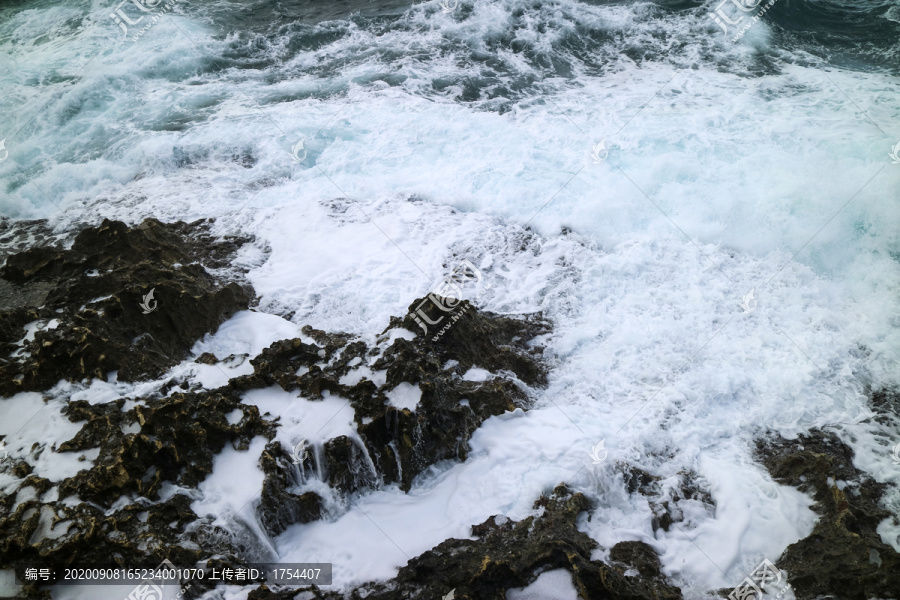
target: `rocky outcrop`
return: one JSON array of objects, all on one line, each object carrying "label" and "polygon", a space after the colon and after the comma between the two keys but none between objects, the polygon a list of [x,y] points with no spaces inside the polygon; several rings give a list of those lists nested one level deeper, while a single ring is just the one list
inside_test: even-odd
[{"label": "rocky outcrop", "polygon": [[[276,385],[287,391],[298,391],[307,399],[318,399],[329,393],[347,399],[354,411],[357,437],[338,436],[323,443],[320,454],[309,453],[300,466],[289,463],[286,449],[272,446],[265,460],[268,468],[263,502],[258,507],[258,516],[269,533],[281,532],[290,522],[305,522],[316,514],[321,499],[315,495],[298,498],[285,491],[323,473],[327,484],[341,496],[394,483],[409,491],[415,477],[440,460],[466,460],[469,439],[485,419],[529,405],[523,384],[543,385],[546,375],[540,359],[540,349],[529,346],[528,341],[549,329],[540,317],[510,318],[470,308],[449,333],[436,342],[405,327],[415,325],[410,318],[394,318],[372,348],[346,334],[324,332],[307,326],[301,331],[315,343],[294,339],[277,341],[252,360],[254,373],[231,381],[232,388],[240,390]],[[420,397],[414,409],[398,408],[389,402],[391,392],[401,386]],[[474,366],[488,374],[473,382],[462,377]],[[384,383],[380,386],[372,381],[374,372],[383,372]],[[341,379],[359,370],[360,375],[345,383]]]},{"label": "rocky outcrop", "polygon": [[[60,445],[58,452],[75,452],[100,447],[100,453],[93,466],[60,483],[59,499],[75,494],[81,499],[108,506],[123,494],[134,494],[156,500],[161,484],[169,482],[188,487],[195,487],[212,471],[213,459],[227,443],[240,450],[246,450],[254,436],[260,435],[272,438],[275,424],[261,419],[257,406],[242,403],[239,395],[224,389],[210,392],[178,393],[162,398],[152,398],[126,412],[120,412],[123,401],[92,406],[86,401],[70,402],[65,412],[72,421],[88,421],[73,439]],[[224,416],[236,410],[243,414],[235,425],[230,425]],[[138,433],[123,433],[124,428],[139,427]]]},{"label": "rocky outcrop", "polygon": [[647,578],[659,578],[662,574],[660,559],[656,552],[648,544],[638,541],[627,541],[618,543],[611,549],[610,556],[611,560],[624,566],[636,569],[641,576]]},{"label": "rocky outcrop", "polygon": [[[299,485],[303,481],[298,466],[278,442],[273,442],[268,445],[260,458],[260,465],[265,475],[258,512],[261,523],[269,536],[275,536],[283,532],[288,525],[295,523],[306,523],[320,518],[322,514],[322,498],[314,492],[307,492],[300,494],[291,493],[291,489]],[[304,451],[298,458],[309,460]]]},{"label": "rocky outcrop", "polygon": [[[467,301],[458,302],[453,314],[431,314],[428,320],[442,318],[439,336],[409,315],[424,302],[420,298],[373,341],[304,326],[302,338],[277,341],[249,361],[254,371],[212,391],[173,376],[141,397],[102,403],[69,400],[63,414],[82,425],[77,435],[57,447],[36,443],[25,457],[11,457],[2,466],[7,483],[0,501],[0,567],[30,564],[156,565],[165,558],[184,567],[205,559],[233,568],[259,555],[260,540],[237,526],[225,528],[191,509],[200,483],[212,473],[215,456],[228,446],[245,451],[257,435],[269,440],[258,462],[265,475],[255,510],[267,535],[278,536],[292,524],[319,520],[353,494],[392,484],[409,491],[415,479],[440,460],[467,460],[470,438],[487,418],[529,406],[530,388],[545,385],[547,374],[538,340],[550,327],[540,316],[508,317],[479,310]],[[248,307],[253,290],[222,278],[230,256],[244,240],[212,240],[202,222],[166,224],[150,219],[133,229],[112,220],[80,232],[69,248],[44,245],[27,250],[12,240],[8,224],[0,220],[0,332],[0,397],[26,390],[48,390],[62,378],[79,383],[117,371],[121,381],[155,378],[186,357],[191,346],[236,311]],[[449,539],[410,561],[393,580],[369,583],[347,593],[351,599],[443,598],[453,589],[455,599],[502,599],[509,589],[527,586],[548,569],[567,569],[582,599],[676,600],[682,594],[662,573],[657,553],[644,542],[626,541],[611,547],[608,562],[590,559],[598,544],[577,529],[577,519],[590,508],[587,498],[562,486],[535,502],[535,514],[517,522],[498,514],[471,528],[471,539]],[[881,505],[886,488],[854,467],[852,451],[833,434],[815,430],[793,441],[771,436],[759,442],[758,457],[776,480],[812,495],[821,518],[810,536],[790,546],[778,562],[800,600],[829,596],[854,600],[894,597],[900,586],[900,557],[875,531],[885,519],[897,518]],[[276,439],[278,419],[269,420],[244,401],[243,391],[277,385],[315,402],[329,395],[343,397],[354,412],[355,431],[320,442],[314,450],[293,455]],[[689,471],[665,479],[633,466],[620,464],[627,490],[648,497],[654,529],[668,530],[684,519],[691,502],[715,510],[706,482]],[[56,483],[36,473],[37,459],[50,452],[98,455],[81,472]],[[871,397],[879,425],[895,424],[900,416],[900,393],[884,388]],[[337,594],[319,589],[280,591],[261,586],[249,598],[339,598]],[[38,222],[24,226],[33,239],[48,243],[54,236]],[[28,586],[20,597],[47,598],[50,593]],[[221,359],[207,352],[196,359],[199,365],[217,365]],[[185,598],[196,597],[206,584],[196,586]]]},{"label": "rocky outcrop", "polygon": [[626,489],[630,494],[639,493],[647,498],[653,515],[651,525],[654,531],[661,529],[667,533],[672,525],[684,521],[684,507],[691,504],[702,508],[712,517],[715,513],[716,504],[709,491],[707,482],[696,473],[689,471],[681,471],[672,477],[664,479],[632,465],[621,463],[616,467],[621,469]]},{"label": "rocky outcrop", "polygon": [[[227,445],[245,451],[257,435],[270,440],[258,462],[265,476],[256,505],[259,521],[269,537],[279,535],[291,524],[311,522],[334,510],[332,500],[310,489],[331,491],[336,499],[393,483],[408,491],[417,477],[440,460],[467,460],[470,438],[487,418],[529,406],[529,390],[545,384],[547,373],[537,341],[550,327],[539,315],[512,317],[488,313],[462,300],[450,327],[425,333],[411,316],[395,317],[373,343],[346,334],[303,327],[303,338],[279,340],[249,361],[254,371],[212,391],[176,378],[160,382],[148,396],[105,403],[69,401],[63,414],[83,427],[59,448],[36,448],[31,452],[100,453],[84,470],[57,483],[35,475],[26,459],[12,462],[7,468],[19,481],[12,493],[0,499],[0,564],[157,564],[166,558],[182,566],[209,559],[233,567],[252,559],[254,540],[250,534],[213,525],[211,516],[194,514],[195,489],[212,471],[214,459]],[[1,394],[48,389],[60,379],[104,378],[114,370],[121,381],[154,378],[185,357],[192,344],[237,310],[247,307],[253,291],[215,277],[241,240],[215,242],[204,237],[202,224],[163,224],[150,219],[134,229],[110,220],[80,232],[69,249],[43,247],[9,255],[1,273],[0,294],[14,290],[18,299],[0,318],[0,343],[5,356]],[[587,498],[561,487],[535,504],[536,514],[518,523],[497,515],[472,528],[473,540],[450,539],[411,561],[392,582],[371,583],[350,593],[355,598],[441,597],[453,588],[457,598],[503,598],[507,589],[528,585],[546,569],[566,568],[583,598],[680,599],[680,591],[663,577],[655,551],[638,541],[615,545],[609,564],[589,558],[597,544],[576,528],[576,518],[589,508]],[[245,391],[275,385],[314,401],[330,395],[345,398],[354,413],[355,431],[293,452],[275,440],[279,420],[268,420],[243,399]],[[196,363],[215,366],[221,359],[207,352]],[[28,587],[23,594],[37,598],[42,592]],[[144,300],[151,288],[158,306]],[[262,586],[251,597],[273,594]],[[25,325],[36,333],[23,342]],[[203,592],[199,585],[186,598]],[[314,590],[318,597],[337,597]]]},{"label": "rocky outcrop", "polygon": [[[154,377],[186,357],[192,344],[237,311],[247,308],[253,292],[235,283],[222,284],[206,269],[225,267],[228,257],[244,240],[214,240],[202,231],[202,223],[165,224],[150,218],[133,229],[121,222],[105,220],[101,225],[82,230],[69,248],[42,246],[9,255],[0,273],[0,297],[12,299],[0,311],[0,396],[10,396],[21,391],[47,390],[60,380],[79,381],[86,378],[105,379],[110,372],[117,371],[120,381],[133,381]],[[25,326],[31,326],[31,333],[26,336]]]},{"label": "rocky outcrop", "polygon": [[[125,411],[124,400],[94,404],[70,400],[62,411],[72,422],[85,422],[74,438],[54,448],[36,443],[27,457],[11,457],[1,467],[18,480],[0,500],[0,564],[6,567],[30,563],[119,565],[158,564],[164,557],[188,565],[215,552],[239,561],[240,548],[233,534],[221,539],[206,536],[203,549],[198,543],[208,526],[189,508],[194,499],[184,492],[198,485],[212,470],[213,458],[227,444],[244,450],[255,435],[273,437],[274,425],[261,419],[255,406],[244,405],[232,390],[167,395],[175,385],[165,384],[151,396],[137,400],[134,407]],[[81,231],[68,247],[44,245],[18,252],[15,235],[50,241],[50,234],[34,224],[2,227],[4,264],[0,278],[0,397],[26,390],[47,390],[63,379],[79,382],[118,371],[120,381],[156,377],[186,356],[191,346],[233,313],[248,306],[253,290],[223,281],[211,270],[227,268],[230,256],[244,240],[212,240],[203,222],[164,224],[150,218],[134,228],[112,220]],[[97,458],[74,476],[55,483],[32,474],[28,460],[49,452],[80,453],[99,451]],[[231,425],[225,415],[239,409],[244,416]],[[175,494],[159,495],[165,483],[179,486]],[[43,593],[27,587],[22,595],[39,598]],[[155,297],[144,299],[152,288]]]},{"label": "rocky outcrop", "polygon": [[900,554],[883,542],[876,529],[883,520],[899,518],[880,505],[887,486],[873,480],[853,465],[853,451],[833,433],[814,429],[792,441],[773,436],[760,440],[757,447],[758,458],[778,483],[795,487],[812,496],[815,501],[813,508],[821,516],[810,535],[788,547],[776,565],[788,572],[788,577],[798,600],[811,600],[818,597],[832,597],[844,600],[867,600],[871,598],[894,598],[900,590]]},{"label": "rocky outcrop", "polygon": [[[277,423],[262,419],[256,406],[241,402],[244,390],[277,385],[315,401],[327,393],[345,397],[355,412],[357,436],[339,436],[322,443],[321,452],[304,452],[296,461],[278,441],[269,443],[259,460],[265,476],[257,508],[258,519],[270,536],[281,534],[288,525],[319,519],[323,513],[323,498],[301,487],[319,474],[338,496],[395,483],[408,490],[417,474],[441,459],[466,460],[469,438],[485,419],[529,404],[522,382],[543,383],[538,350],[526,346],[531,335],[547,327],[538,318],[514,319],[473,310],[467,322],[486,338],[475,345],[458,343],[458,339],[447,335],[445,347],[400,331],[400,336],[384,334],[372,349],[347,334],[331,334],[307,327],[302,330],[314,343],[296,339],[278,341],[250,361],[255,370],[219,389],[184,391],[185,381],[164,381],[156,394],[135,400],[135,407],[125,411],[125,400],[96,404],[71,400],[63,411],[71,421],[84,423],[77,435],[55,449],[60,452],[100,451],[92,466],[55,485],[30,475],[27,461],[16,464],[15,471],[22,480],[19,489],[33,487],[32,500],[14,506],[9,500],[0,516],[0,564],[11,565],[40,560],[64,564],[72,560],[140,564],[176,557],[186,565],[218,553],[236,562],[245,554],[234,538],[213,535],[202,519],[191,511],[188,496],[179,493],[162,502],[160,493],[165,483],[194,489],[211,473],[214,457],[227,445],[246,450],[254,436],[274,437]],[[422,396],[414,409],[391,406],[388,395],[400,385],[417,386]],[[359,368],[368,373],[383,371],[385,383],[379,386],[363,374],[353,384],[340,381]],[[485,369],[477,381],[462,378],[471,366],[510,369],[494,375]],[[207,354],[196,359],[203,364],[217,364],[217,357]],[[157,528],[163,521],[151,517],[158,512],[166,515],[165,528]],[[124,507],[112,510],[124,498],[135,499]],[[52,535],[47,535],[47,523],[54,523]],[[81,503],[72,508],[70,499],[74,497]]]},{"label": "rocky outcrop", "polygon": [[900,424],[900,390],[896,387],[885,387],[874,391],[872,395],[872,407],[877,411],[876,421],[888,425],[892,424],[895,426]]},{"label": "rocky outcrop", "polygon": [[[147,396],[102,403],[69,400],[62,413],[82,427],[73,438],[53,448],[36,445],[27,456],[2,467],[20,480],[0,502],[0,565],[13,566],[36,562],[57,564],[154,565],[167,558],[182,566],[213,558],[235,567],[252,555],[253,540],[240,532],[225,531],[191,509],[194,491],[212,471],[214,459],[227,445],[245,451],[256,435],[270,440],[259,460],[265,478],[256,504],[259,521],[271,537],[291,526],[323,517],[327,501],[304,485],[314,478],[317,490],[326,486],[338,497],[394,483],[407,490],[422,471],[440,460],[466,460],[469,438],[486,418],[528,406],[528,389],[547,380],[539,349],[528,342],[550,328],[538,316],[515,318],[485,313],[467,304],[467,311],[438,342],[413,331],[408,317],[394,318],[372,347],[348,334],[303,327],[303,339],[279,340],[250,361],[254,373],[233,379],[220,389],[206,390],[178,375],[157,384]],[[221,269],[238,242],[216,242],[203,238],[203,225],[166,224],[151,219],[134,228],[110,221],[80,232],[69,249],[43,247],[7,255],[0,292],[16,290],[18,303],[5,310],[0,328],[6,354],[0,393],[49,389],[60,379],[104,378],[117,369],[120,381],[157,377],[186,355],[192,344],[235,311],[246,307],[253,291],[219,281],[209,269]],[[345,398],[355,413],[356,433],[326,440],[314,451],[296,457],[274,439],[279,422],[262,418],[256,406],[242,402],[244,391],[274,385],[297,392],[312,402],[330,394]],[[46,452],[98,454],[82,471],[57,483],[34,475],[28,461]],[[405,393],[421,396],[414,407],[398,408],[390,399],[401,385]],[[216,365],[221,359],[209,353],[196,357],[197,364]],[[156,305],[143,297],[154,288]],[[26,324],[35,334],[23,342]],[[475,367],[481,369],[476,377],[463,377]]]},{"label": "rocky outcrop", "polygon": [[[101,452],[91,467],[53,486],[48,480],[30,475],[27,463],[19,461],[14,472],[23,479],[16,493],[5,497],[0,508],[0,565],[11,566],[33,563],[117,565],[156,564],[167,558],[177,564],[189,565],[218,552],[238,560],[242,552],[230,535],[214,543],[198,544],[198,535],[204,531],[203,520],[189,508],[194,499],[180,492],[163,501],[159,495],[164,482],[186,489],[196,487],[212,470],[214,457],[227,444],[244,451],[255,436],[274,436],[274,424],[261,419],[256,406],[242,404],[238,396],[222,390],[207,393],[189,393],[149,399],[130,410],[122,412],[123,401],[93,405],[85,401],[71,402],[65,412],[72,421],[87,421],[75,437],[58,447],[57,452],[79,452],[98,447]],[[232,426],[224,416],[239,409],[244,415]],[[122,498],[134,498],[123,507],[114,509]],[[73,496],[79,501],[74,504],[65,500]],[[15,504],[16,497],[31,499]]]},{"label": "rocky outcrop", "polygon": [[[577,516],[591,508],[587,498],[559,485],[551,495],[542,497],[535,502],[536,515],[515,523],[504,516],[494,516],[471,528],[474,539],[448,539],[432,549],[410,560],[393,580],[360,586],[346,596],[353,600],[404,600],[408,599],[439,600],[451,592],[456,600],[505,600],[507,590],[530,585],[544,570],[567,569],[580,597],[586,600],[676,600],[682,597],[679,588],[671,585],[661,573],[658,556],[650,546],[641,542],[620,542],[611,549],[612,562],[608,564],[591,558],[591,552],[598,544],[577,529]],[[270,600],[309,597],[308,592],[285,591],[275,592],[262,585],[248,596],[251,600]],[[335,599],[344,597],[335,593],[313,590],[314,598]]]}]

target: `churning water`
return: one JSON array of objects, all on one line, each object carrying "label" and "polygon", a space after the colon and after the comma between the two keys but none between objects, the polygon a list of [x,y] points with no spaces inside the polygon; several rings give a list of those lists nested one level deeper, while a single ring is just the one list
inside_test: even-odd
[{"label": "churning water", "polygon": [[[267,313],[291,316],[292,323],[372,337],[463,257],[473,261],[489,284],[478,303],[496,312],[542,311],[555,325],[545,344],[554,368],[548,390],[533,390],[538,409],[488,421],[475,437],[469,461],[436,468],[406,495],[394,488],[371,493],[329,520],[294,527],[271,543],[285,561],[333,561],[339,586],[392,575],[412,557],[496,513],[522,518],[538,494],[566,480],[599,502],[585,529],[606,549],[624,538],[651,542],[688,598],[738,583],[755,557],[776,558],[787,545],[808,534],[815,520],[805,495],[775,484],[751,458],[752,438],[767,429],[791,436],[815,426],[836,425],[856,453],[858,465],[880,481],[900,481],[879,427],[864,419],[869,388],[897,382],[900,335],[900,167],[888,156],[900,139],[900,11],[894,1],[779,0],[735,42],[708,15],[719,3],[545,0],[203,2],[163,0],[144,13],[131,3],[118,5],[134,25],[112,19],[113,2],[43,0],[6,3],[0,10],[0,133],[9,156],[0,164],[0,213],[17,218],[47,218],[61,231],[108,217],[129,221],[216,218],[218,232],[256,235],[255,247],[240,254]],[[688,469],[707,481],[718,510],[687,515],[682,530],[652,532],[646,501],[626,495],[614,461],[631,462],[666,478]],[[228,352],[245,351],[267,335],[285,338],[284,326],[243,315],[205,344]],[[204,511],[239,512],[246,500],[215,478],[205,484]],[[257,456],[227,456],[219,472],[255,468]],[[593,468],[588,450],[603,439],[611,460]],[[900,552],[900,530],[884,525],[881,537]]]}]

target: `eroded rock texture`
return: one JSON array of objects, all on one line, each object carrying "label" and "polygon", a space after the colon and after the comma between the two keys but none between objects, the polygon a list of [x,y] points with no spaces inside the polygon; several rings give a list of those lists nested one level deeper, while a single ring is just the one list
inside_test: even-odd
[{"label": "eroded rock texture", "polygon": [[621,463],[616,467],[621,469],[626,490],[631,494],[639,493],[647,498],[653,514],[651,524],[654,531],[661,529],[668,532],[673,525],[684,521],[685,517],[684,510],[700,508],[710,516],[714,516],[716,504],[708,489],[708,482],[696,473],[689,471],[683,471],[665,480],[633,465]]},{"label": "eroded rock texture", "polygon": [[[56,484],[31,474],[28,462],[18,461],[14,471],[22,480],[15,492],[0,499],[0,564],[7,566],[34,564],[156,565],[166,558],[180,565],[190,565],[215,553],[224,553],[237,561],[242,554],[239,539],[228,535],[211,544],[208,534],[202,547],[197,543],[207,527],[190,506],[194,499],[182,491],[163,500],[159,493],[164,482],[193,489],[212,472],[213,458],[227,445],[245,451],[254,436],[273,437],[274,424],[261,419],[256,406],[241,404],[237,395],[222,391],[196,394],[190,393],[151,399],[123,413],[122,401],[92,406],[85,401],[71,402],[65,412],[72,421],[87,421],[77,435],[57,448],[56,452],[78,452],[99,447],[100,453],[92,466]],[[234,426],[226,422],[225,415],[237,409],[244,414]],[[139,430],[135,433],[122,433],[132,425]]]},{"label": "eroded rock texture", "polygon": [[[622,542],[613,547],[609,564],[589,558],[597,543],[576,528],[576,518],[591,507],[587,498],[560,485],[550,495],[539,498],[534,505],[539,514],[516,522],[500,516],[491,517],[483,523],[472,527],[473,539],[449,539],[410,561],[393,580],[361,586],[348,595],[350,599],[387,600],[415,599],[439,600],[452,590],[457,600],[505,600],[507,589],[528,586],[545,570],[564,569],[571,573],[573,583],[581,598],[588,600],[674,600],[682,598],[680,589],[670,584],[660,571],[659,558],[651,547],[641,542]],[[311,593],[291,591],[276,592],[262,585],[248,596],[252,600],[281,600],[312,597],[333,600],[342,596],[317,589]]]},{"label": "eroded rock texture", "polygon": [[[315,400],[328,393],[347,399],[355,414],[357,437],[340,436],[326,441],[317,452],[309,452],[299,466],[286,459],[288,448],[273,448],[267,459],[265,493],[258,516],[270,532],[280,532],[291,522],[304,522],[314,513],[315,498],[308,496],[303,500],[281,492],[304,483],[305,478],[323,474],[329,486],[342,495],[396,483],[406,492],[416,477],[439,460],[466,460],[471,436],[486,418],[528,406],[527,385],[543,385],[546,372],[540,361],[540,348],[531,347],[527,342],[549,328],[539,317],[513,319],[470,308],[465,317],[458,320],[449,334],[436,342],[403,328],[408,322],[395,317],[373,348],[345,334],[332,334],[306,327],[302,332],[316,342],[311,344],[299,339],[277,341],[251,361],[255,373],[233,380],[231,386],[240,390],[276,385]],[[389,402],[389,393],[401,386],[420,397],[414,409],[396,407]],[[466,380],[462,375],[475,366],[486,373],[478,381]],[[380,371],[385,382],[378,386],[372,379]],[[481,336],[477,344],[462,340]]]},{"label": "eroded rock texture", "polygon": [[[116,370],[121,381],[133,381],[154,377],[186,357],[193,343],[240,309],[246,309],[253,292],[233,282],[221,282],[206,270],[227,265],[227,258],[243,240],[216,241],[205,237],[200,224],[166,224],[149,218],[133,229],[121,222],[105,220],[101,225],[80,231],[70,249],[44,246],[9,255],[0,275],[0,396],[10,396],[18,392],[48,389],[61,379],[77,381],[87,378],[106,379],[108,373]],[[144,306],[156,308],[146,314],[141,304],[152,289],[154,297]],[[24,334],[23,328],[30,323],[35,331],[29,340]]]},{"label": "eroded rock texture", "polygon": [[[257,435],[269,441],[258,461],[265,478],[255,503],[257,518],[270,537],[280,534],[290,525],[328,517],[325,498],[303,487],[315,478],[317,489],[328,489],[332,506],[351,494],[392,484],[408,491],[414,479],[439,460],[466,460],[469,439],[486,418],[529,406],[529,390],[546,382],[540,346],[531,342],[550,328],[539,316],[513,318],[486,313],[465,302],[466,311],[438,341],[419,333],[409,317],[395,318],[371,346],[349,334],[303,328],[303,338],[279,340],[250,361],[254,371],[213,390],[202,389],[186,370],[153,383],[146,395],[96,403],[67,400],[58,389],[54,401],[64,400],[62,415],[82,427],[75,436],[56,447],[38,443],[2,467],[13,479],[0,498],[0,565],[6,567],[31,563],[154,566],[166,558],[182,566],[209,559],[233,566],[259,558],[262,544],[248,531],[212,525],[218,515],[197,515],[192,509],[197,487],[211,474],[216,456],[228,447],[244,452]],[[252,290],[227,281],[220,271],[239,242],[208,240],[201,224],[165,224],[149,219],[133,229],[111,220],[80,232],[70,249],[42,247],[7,256],[0,293],[15,296],[0,318],[1,395],[53,388],[60,379],[76,382],[75,390],[116,370],[120,381],[155,379],[186,356],[193,343],[250,302]],[[246,390],[278,386],[314,402],[330,395],[342,397],[353,410],[356,432],[321,441],[298,458],[276,438],[279,419],[243,401]],[[75,453],[95,456],[75,475],[56,482],[34,475],[32,466],[42,453]],[[414,407],[396,408],[389,398],[398,389],[417,398]],[[149,289],[155,289],[156,308],[146,314],[140,305]],[[203,366],[241,358],[221,358],[208,353],[195,360]],[[40,598],[44,593],[27,587],[22,596]],[[37,333],[23,341],[26,325]],[[463,377],[475,367],[476,377]],[[202,592],[197,586],[186,597]]]},{"label": "eroded rock texture", "polygon": [[822,516],[809,536],[789,546],[776,565],[788,572],[788,580],[799,600],[828,596],[848,600],[866,600],[872,598],[894,598],[900,594],[900,555],[891,547],[883,543],[875,528],[886,518],[898,519],[879,503],[887,487],[873,480],[853,466],[853,451],[833,433],[813,430],[793,441],[772,437],[759,441],[757,451],[760,460],[779,483],[792,486],[812,496],[817,503],[812,508]]}]

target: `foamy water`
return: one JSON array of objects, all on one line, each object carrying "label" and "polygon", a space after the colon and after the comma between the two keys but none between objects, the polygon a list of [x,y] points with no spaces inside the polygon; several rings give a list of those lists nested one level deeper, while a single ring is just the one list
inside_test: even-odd
[{"label": "foamy water", "polygon": [[[333,561],[339,588],[393,575],[407,560],[496,513],[523,519],[537,496],[566,480],[598,505],[581,527],[600,543],[600,559],[617,540],[642,539],[658,549],[667,572],[689,597],[737,584],[764,555],[773,560],[816,522],[807,496],[774,483],[751,457],[754,438],[769,429],[791,437],[812,427],[835,426],[856,453],[855,464],[880,481],[900,481],[884,440],[899,438],[864,419],[868,388],[897,382],[899,169],[887,155],[900,138],[900,81],[892,71],[827,63],[763,19],[732,45],[701,9],[670,11],[642,3],[612,5],[478,0],[445,15],[436,1],[307,23],[284,22],[250,32],[223,26],[224,7],[180,4],[135,43],[123,42],[104,5],[37,6],[0,23],[3,132],[10,157],[0,164],[0,213],[25,218],[47,217],[61,229],[107,217],[129,221],[216,218],[217,231],[257,236],[238,256],[270,316],[240,314],[194,351],[256,354],[271,341],[297,335],[296,325],[352,332],[369,341],[463,257],[477,266],[485,278],[477,302],[488,310],[509,313],[542,311],[555,328],[542,342],[553,368],[547,390],[531,390],[536,409],[489,419],[476,434],[468,462],[437,465],[406,494],[389,487],[332,507],[330,519],[293,527],[270,543],[285,562]],[[698,508],[669,533],[652,531],[647,500],[625,493],[618,462],[634,464],[666,479],[688,469],[706,480],[718,508],[713,516]],[[207,482],[197,506],[249,523],[253,509],[226,479]],[[283,443],[303,436],[303,414],[283,414]],[[222,385],[224,375],[211,367],[185,364],[205,386]],[[257,443],[247,456],[221,457],[228,469],[256,469]],[[280,389],[250,393],[244,401],[275,407]],[[600,466],[591,464],[590,449],[602,439],[610,455]],[[881,537],[900,552],[900,530],[885,523]]]}]

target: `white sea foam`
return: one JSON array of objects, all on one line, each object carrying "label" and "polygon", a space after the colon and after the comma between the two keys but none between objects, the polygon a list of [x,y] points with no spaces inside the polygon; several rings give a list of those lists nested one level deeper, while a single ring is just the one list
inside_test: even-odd
[{"label": "white sea foam", "polygon": [[[659,550],[665,570],[691,593],[731,586],[745,576],[746,556],[777,557],[787,545],[808,534],[814,521],[807,497],[773,482],[752,458],[753,438],[769,430],[791,437],[812,427],[836,424],[856,453],[855,464],[880,481],[898,481],[877,424],[856,424],[868,385],[896,382],[899,212],[895,203],[900,174],[887,157],[900,108],[900,81],[877,73],[819,70],[800,60],[746,77],[763,51],[774,61],[762,21],[735,47],[710,36],[706,17],[676,20],[642,6],[547,3],[549,36],[563,36],[582,21],[651,45],[660,32],[692,40],[686,54],[635,65],[614,47],[597,47],[612,61],[604,73],[575,62],[578,81],[542,80],[541,94],[516,100],[502,113],[490,101],[460,102],[458,85],[436,93],[432,81],[458,79],[467,72],[456,64],[507,30],[512,1],[477,2],[466,19],[443,15],[429,3],[411,8],[404,27],[381,36],[343,22],[352,34],[289,58],[273,83],[252,69],[187,77],[202,61],[174,23],[160,23],[134,46],[113,46],[101,35],[17,50],[2,109],[17,130],[33,115],[8,108],[42,98],[24,75],[56,67],[72,75],[80,62],[61,63],[63,57],[101,52],[74,82],[49,85],[60,97],[14,140],[0,176],[15,177],[17,165],[34,169],[30,181],[0,199],[2,212],[62,220],[49,197],[74,220],[217,217],[217,231],[257,236],[240,256],[261,299],[258,313],[240,313],[194,350],[254,355],[273,340],[298,336],[300,325],[354,333],[370,341],[464,256],[476,263],[490,287],[477,300],[487,310],[514,313],[542,310],[555,329],[543,342],[553,368],[548,389],[536,391],[536,409],[488,420],[475,435],[467,463],[435,465],[407,495],[392,487],[365,494],[335,518],[293,527],[273,542],[283,560],[334,561],[337,588],[392,575],[405,561],[450,537],[469,537],[469,527],[494,514],[527,517],[535,497],[565,480],[598,503],[583,529],[600,542],[599,557],[621,539],[642,539]],[[712,515],[686,505],[684,531],[653,532],[646,500],[626,494],[617,463],[629,462],[667,479],[686,469],[707,480],[718,510]],[[283,418],[278,438],[287,448],[301,438],[352,433],[351,416],[334,396],[317,403],[271,388],[248,393],[244,400]],[[246,455],[229,450],[204,490],[203,510],[222,515],[259,490],[259,474],[227,482],[230,471],[253,473],[262,447],[257,440]],[[185,14],[176,21],[212,56],[225,48],[207,26]],[[250,371],[244,366],[189,366],[208,388]],[[372,48],[442,48],[424,61],[408,58],[387,66]],[[355,58],[348,68],[323,80],[304,70],[330,55]],[[406,78],[401,85],[360,82],[393,66]],[[525,76],[540,75],[519,54],[497,50]],[[605,464],[593,466],[588,451],[602,438],[610,454]],[[27,14],[5,28],[32,37],[35,19]],[[295,166],[289,149],[304,135],[307,160]],[[600,165],[590,158],[591,147],[603,139],[610,153]],[[514,34],[539,46],[549,42],[527,26]],[[898,528],[885,522],[881,536],[900,550]],[[55,8],[45,28],[53,32],[70,14]],[[745,315],[740,300],[752,289],[759,304]],[[107,401],[118,391],[104,387],[92,401]],[[348,94],[311,94],[346,86]],[[294,93],[299,100],[265,103]],[[252,155],[249,167],[234,157]]]},{"label": "white sea foam", "polygon": [[572,583],[571,574],[563,569],[544,571],[532,584],[527,587],[509,590],[506,595],[506,600],[576,600],[578,596],[577,591]]},{"label": "white sea foam", "polygon": [[399,409],[407,409],[414,412],[421,398],[422,392],[418,385],[414,385],[406,382],[402,382],[387,393],[389,404]]}]

